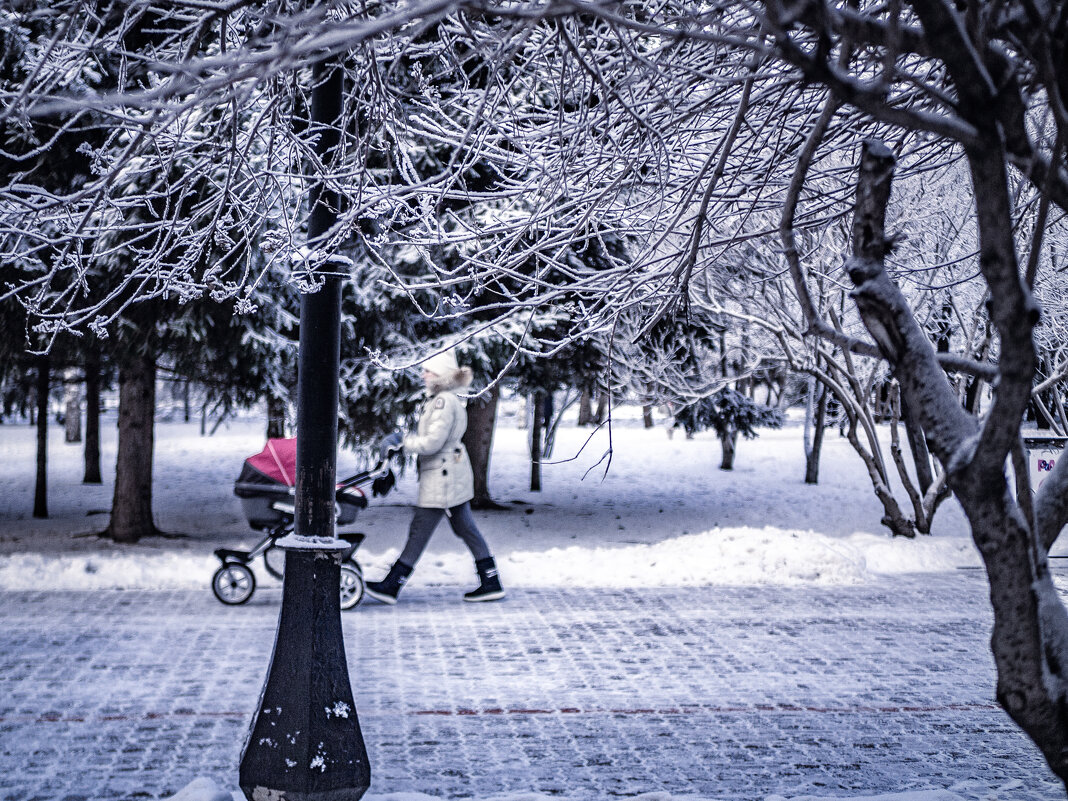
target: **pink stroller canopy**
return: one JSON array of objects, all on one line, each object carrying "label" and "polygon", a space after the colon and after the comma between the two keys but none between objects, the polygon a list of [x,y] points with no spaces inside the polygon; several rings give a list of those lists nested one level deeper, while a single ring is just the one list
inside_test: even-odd
[{"label": "pink stroller canopy", "polygon": [[[250,468],[273,482],[292,488],[295,484],[296,452],[296,438],[275,438],[268,440],[265,447],[260,453],[245,459],[245,468]],[[253,482],[260,483],[250,476],[245,475],[246,469],[240,480],[248,481],[251,477]]]}]

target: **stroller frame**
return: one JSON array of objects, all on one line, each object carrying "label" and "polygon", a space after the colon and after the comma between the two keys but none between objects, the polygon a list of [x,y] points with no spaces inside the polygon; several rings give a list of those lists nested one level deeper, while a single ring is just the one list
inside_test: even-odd
[{"label": "stroller frame", "polygon": [[[213,552],[222,564],[212,577],[212,590],[218,600],[227,605],[239,605],[248,602],[256,589],[256,578],[249,564],[261,556],[265,570],[276,579],[283,579],[283,571],[270,563],[269,557],[277,547],[277,541],[294,532],[295,510],[294,487],[244,482],[238,480],[233,491],[239,497],[251,528],[265,532],[264,538],[250,550],[219,548]],[[372,469],[358,473],[339,482],[335,491],[336,526],[350,525],[354,521],[359,510],[369,505],[362,488],[370,484],[375,494],[386,494],[392,487],[395,479],[386,459],[382,459]],[[362,568],[353,555],[367,536],[363,532],[337,532],[335,536],[348,544],[341,554],[340,602],[343,610],[352,609],[362,600],[365,587]]]}]

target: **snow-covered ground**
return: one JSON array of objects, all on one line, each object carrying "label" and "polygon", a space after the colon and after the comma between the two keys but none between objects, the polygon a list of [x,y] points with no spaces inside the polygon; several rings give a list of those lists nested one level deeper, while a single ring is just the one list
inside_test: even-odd
[{"label": "snow-covered ground", "polygon": [[[232,794],[221,790],[212,780],[199,778],[167,801],[244,801],[244,796],[239,793]],[[848,801],[960,801],[960,797],[949,790],[926,791],[885,794],[874,796],[856,796]],[[664,793],[654,792],[631,796],[632,801],[704,801],[696,796],[671,796]],[[373,801],[439,801],[434,797],[419,793],[391,793],[373,797]],[[549,796],[538,793],[524,793],[519,795],[495,796],[487,801],[560,801],[559,797]],[[840,797],[794,796],[789,799],[776,795],[767,797],[766,801],[845,801]],[[371,796],[367,796],[367,801],[372,801]]]},{"label": "snow-covered ground", "polygon": [[[713,585],[855,585],[898,573],[947,571],[980,565],[963,517],[953,500],[941,508],[932,535],[911,541],[891,538],[879,523],[881,514],[863,466],[845,440],[828,431],[818,487],[803,484],[802,426],[795,418],[781,431],[765,431],[757,440],[740,442],[734,472],[719,471],[719,443],[707,432],[688,441],[680,430],[670,438],[662,425],[644,430],[637,409],[618,410],[612,427],[593,433],[566,423],[559,433],[552,461],[543,466],[543,492],[530,492],[525,430],[517,427],[517,414],[504,414],[497,429],[490,477],[492,494],[507,510],[475,513],[479,524],[498,557],[506,585],[513,587],[667,587]],[[251,417],[230,422],[211,437],[201,437],[198,423],[158,423],[155,468],[155,507],[158,526],[170,535],[121,548],[94,535],[107,524],[115,446],[115,426],[104,425],[104,486],[81,485],[81,446],[63,444],[61,428],[52,428],[49,453],[49,520],[32,519],[35,443],[30,425],[0,425],[0,589],[206,588],[216,563],[210,552],[217,546],[250,546],[259,538],[246,524],[231,487],[244,458],[263,447],[263,419]],[[416,487],[410,470],[387,498],[374,499],[355,527],[370,535],[358,555],[372,577],[392,563],[402,545]],[[443,524],[413,576],[411,585],[471,585],[471,559]],[[201,778],[174,797],[174,801],[228,801],[232,791]],[[945,789],[855,797],[853,801],[954,801],[960,797]],[[376,801],[429,801],[429,795],[381,795]],[[497,797],[497,801],[542,801],[538,793]],[[640,795],[646,801],[671,801],[667,793]],[[341,454],[340,469],[356,465],[353,454]],[[792,801],[817,801],[813,796],[794,796]],[[612,447],[610,469],[605,472],[608,447]]]},{"label": "snow-covered ground", "polygon": [[[709,432],[688,441],[679,430],[670,439],[662,426],[644,430],[633,409],[618,409],[611,431],[562,427],[551,462],[543,466],[543,491],[530,493],[526,432],[505,415],[498,427],[491,464],[490,491],[509,510],[476,514],[510,584],[530,586],[652,587],[722,584],[859,583],[877,574],[934,571],[979,565],[961,512],[953,500],[942,505],[932,535],[911,541],[891,538],[879,523],[881,513],[863,465],[846,441],[831,431],[825,444],[819,486],[803,484],[802,427],[797,421],[739,445],[735,471],[719,471],[719,445]],[[263,448],[263,420],[251,417],[228,424],[211,437],[200,437],[198,423],[158,423],[154,507],[159,527],[170,535],[120,549],[94,535],[107,524],[114,459],[115,427],[104,425],[104,486],[83,486],[81,446],[64,444],[60,428],[53,428],[49,451],[49,520],[32,519],[35,441],[31,426],[0,425],[0,479],[6,488],[0,499],[0,589],[187,588],[201,587],[213,569],[212,549],[219,546],[250,547],[259,536],[247,526],[231,487],[245,457]],[[369,533],[358,558],[370,571],[388,566],[403,543],[417,482],[409,470],[388,497],[374,499],[353,528]],[[472,572],[469,556],[443,523],[412,580],[434,584],[467,584]],[[356,466],[356,455],[341,453],[338,470]],[[610,469],[604,456],[612,446]]]}]

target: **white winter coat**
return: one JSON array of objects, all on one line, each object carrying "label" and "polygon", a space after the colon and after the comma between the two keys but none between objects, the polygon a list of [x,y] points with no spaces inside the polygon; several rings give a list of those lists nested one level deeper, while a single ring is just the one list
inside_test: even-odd
[{"label": "white winter coat", "polygon": [[418,455],[419,489],[417,506],[423,508],[452,508],[473,499],[473,472],[467,451],[461,440],[467,426],[466,403],[449,389],[440,389],[428,398],[421,411],[416,432],[405,435],[403,443],[406,452]]}]

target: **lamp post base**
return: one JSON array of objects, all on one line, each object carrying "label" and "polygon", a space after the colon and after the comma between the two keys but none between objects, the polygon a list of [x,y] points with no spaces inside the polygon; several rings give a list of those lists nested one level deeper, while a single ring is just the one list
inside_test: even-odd
[{"label": "lamp post base", "polygon": [[359,801],[370,785],[370,767],[356,712],[347,667],[340,616],[339,584],[342,542],[320,539],[309,542],[279,543],[287,548],[282,603],[274,651],[259,705],[253,719],[240,764],[240,786],[248,801]]}]

